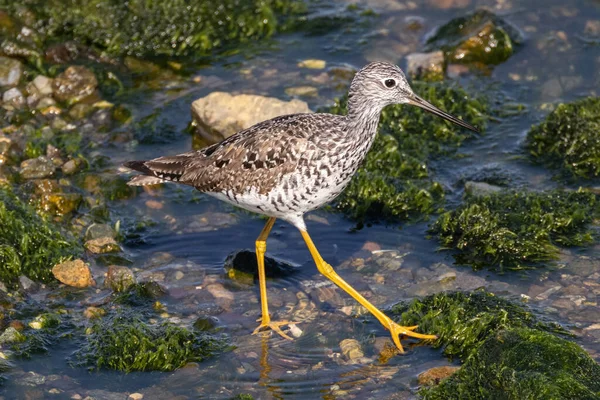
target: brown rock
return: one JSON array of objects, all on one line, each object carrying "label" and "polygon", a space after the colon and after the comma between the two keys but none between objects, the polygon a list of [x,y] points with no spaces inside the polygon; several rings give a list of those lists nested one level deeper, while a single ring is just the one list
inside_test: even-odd
[{"label": "brown rock", "polygon": [[124,266],[110,265],[108,269],[104,285],[109,288],[117,292],[121,292],[127,290],[131,286],[137,282],[132,271],[128,268]]},{"label": "brown rock", "polygon": [[451,376],[458,371],[461,367],[453,366],[444,366],[440,367],[435,367],[428,370],[418,375],[418,384],[428,386],[433,386],[439,384],[443,380]]},{"label": "brown rock", "polygon": [[95,285],[95,281],[92,277],[91,272],[88,265],[78,258],[77,260],[68,261],[58,264],[53,267],[52,272],[55,278],[66,285],[82,288]]},{"label": "brown rock", "polygon": [[72,103],[78,102],[94,93],[97,86],[98,86],[98,82],[93,72],[82,66],[71,66],[56,77],[53,83],[54,95],[57,100]]},{"label": "brown rock", "polygon": [[106,314],[105,310],[101,308],[90,306],[84,312],[84,316],[88,319],[96,319],[100,318]]}]

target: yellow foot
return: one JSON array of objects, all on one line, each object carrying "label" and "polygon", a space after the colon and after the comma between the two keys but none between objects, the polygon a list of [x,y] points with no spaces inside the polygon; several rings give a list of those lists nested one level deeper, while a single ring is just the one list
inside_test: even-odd
[{"label": "yellow foot", "polygon": [[273,331],[277,333],[284,338],[291,341],[293,338],[283,332],[280,327],[294,323],[285,320],[283,321],[273,321],[263,322],[254,330],[252,334],[255,335],[260,333],[269,331]]},{"label": "yellow foot", "polygon": [[401,353],[405,352],[401,344],[399,336],[402,335],[412,337],[419,339],[423,339],[430,340],[437,339],[436,335],[421,334],[413,331],[419,326],[412,326],[408,327],[402,326],[390,320],[388,328],[390,331],[393,340],[395,344]]}]

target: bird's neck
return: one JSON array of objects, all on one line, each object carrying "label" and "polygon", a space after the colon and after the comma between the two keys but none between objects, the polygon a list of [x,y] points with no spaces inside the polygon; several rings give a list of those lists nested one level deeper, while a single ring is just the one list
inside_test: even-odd
[{"label": "bird's neck", "polygon": [[366,99],[362,99],[358,96],[349,97],[348,104],[348,112],[346,118],[347,137],[356,142],[364,144],[368,150],[373,142],[377,132],[377,128],[382,108],[374,106]]}]

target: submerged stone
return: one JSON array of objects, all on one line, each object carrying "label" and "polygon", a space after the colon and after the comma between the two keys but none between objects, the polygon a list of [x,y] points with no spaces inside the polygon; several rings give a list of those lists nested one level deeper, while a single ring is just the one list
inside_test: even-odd
[{"label": "submerged stone", "polygon": [[129,268],[124,266],[110,265],[108,268],[104,285],[109,288],[116,292],[122,292],[127,290],[137,282],[133,273]]},{"label": "submerged stone", "polygon": [[84,245],[86,249],[95,254],[101,254],[112,253],[121,251],[120,247],[113,237],[102,237],[97,239],[87,240]]},{"label": "submerged stone", "polygon": [[514,53],[514,46],[523,42],[523,37],[519,30],[511,24],[487,10],[478,10],[463,17],[456,18],[437,29],[433,36],[428,39],[426,49],[430,51],[437,49],[443,50],[448,63],[483,65],[496,65],[505,61]]},{"label": "submerged stone", "polygon": [[532,127],[527,135],[526,147],[531,157],[534,161],[562,171],[569,175],[584,179],[597,178],[600,174],[600,127],[600,97],[589,97],[570,103],[560,104],[553,112],[549,114],[541,124]]},{"label": "submerged stone", "polygon": [[213,92],[207,96],[196,100],[192,104],[192,116],[199,132],[208,141],[219,141],[230,136],[238,131],[249,127],[255,124],[281,115],[311,112],[306,102],[295,99],[288,102],[269,97],[245,94],[232,96],[231,94],[223,92]]},{"label": "submerged stone", "polygon": [[412,53],[406,56],[407,68],[407,73],[412,79],[430,81],[440,81],[444,79],[445,71],[445,66],[444,53],[441,51],[435,51],[430,53]]}]

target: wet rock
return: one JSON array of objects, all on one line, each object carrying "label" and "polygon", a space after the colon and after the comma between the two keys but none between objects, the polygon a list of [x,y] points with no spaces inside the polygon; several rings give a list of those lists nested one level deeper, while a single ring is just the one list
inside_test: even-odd
[{"label": "wet rock", "polygon": [[249,127],[257,123],[280,115],[311,112],[306,102],[295,99],[288,102],[274,98],[255,95],[240,95],[234,96],[224,92],[214,92],[192,103],[192,116],[201,135],[210,141],[219,141],[230,136],[238,131]]},{"label": "wet rock", "polygon": [[218,321],[215,317],[211,316],[201,316],[194,322],[193,326],[196,330],[205,331],[209,331],[213,329],[218,325]]},{"label": "wet rock", "polygon": [[36,158],[23,161],[20,166],[20,174],[23,179],[40,179],[49,177],[53,176],[56,168],[54,164],[51,160],[44,156],[41,156]]},{"label": "wet rock", "polygon": [[227,289],[220,283],[212,283],[206,286],[206,290],[214,297],[218,306],[222,307],[227,310],[230,309],[231,305],[235,298],[233,293]]},{"label": "wet rock", "polygon": [[68,261],[58,264],[53,267],[52,272],[55,278],[66,285],[81,288],[95,285],[95,281],[93,279],[88,265],[80,259]]},{"label": "wet rock", "polygon": [[10,326],[9,328],[8,326],[0,336],[0,344],[2,345],[12,343],[22,342],[26,338],[14,327]]},{"label": "wet rock", "polygon": [[32,292],[36,291],[39,287],[39,284],[38,284],[29,278],[23,275],[19,276],[19,283],[22,289],[27,292]]},{"label": "wet rock", "polygon": [[107,272],[105,281],[104,286],[111,289],[116,292],[121,292],[125,291],[135,284],[136,280],[132,270],[124,266],[110,265]]},{"label": "wet rock", "polygon": [[343,339],[339,344],[340,350],[343,356],[349,361],[356,361],[364,357],[364,353],[360,344],[356,339]]},{"label": "wet rock", "polygon": [[49,97],[42,97],[37,103],[36,108],[37,110],[41,110],[43,115],[47,115],[51,114],[53,115],[60,114],[61,110],[57,107],[56,106],[56,102],[53,98]]},{"label": "wet rock", "polygon": [[22,107],[25,103],[25,98],[23,94],[18,88],[12,88],[3,93],[2,100],[5,104],[5,105],[9,105],[18,109]]},{"label": "wet rock", "polygon": [[313,59],[307,59],[298,63],[298,67],[302,68],[315,69],[324,69],[326,66],[326,62],[325,60]]},{"label": "wet rock", "polygon": [[562,76],[558,78],[556,77],[551,78],[542,84],[540,88],[541,94],[541,100],[547,100],[554,101],[558,97],[560,97],[566,94],[583,85],[584,81],[582,76]]},{"label": "wet rock", "polygon": [[0,133],[0,165],[9,165],[15,162],[20,158],[21,152],[18,146],[13,139],[5,135]]},{"label": "wet rock", "polygon": [[57,76],[54,81],[53,84],[54,95],[57,100],[69,103],[75,103],[80,101],[93,94],[98,86],[98,82],[93,72],[82,66],[70,66],[62,73]]},{"label": "wet rock", "polygon": [[465,192],[473,196],[485,196],[493,194],[499,192],[503,190],[503,188],[499,186],[489,184],[485,182],[481,182],[467,181],[464,186],[465,188]]},{"label": "wet rock", "polygon": [[439,28],[427,42],[426,50],[443,49],[448,63],[483,65],[495,65],[506,61],[513,53],[515,44],[520,44],[524,38],[518,29],[506,21],[487,10],[479,10],[462,17],[456,18]]},{"label": "wet rock", "polygon": [[80,120],[88,116],[94,109],[92,105],[82,103],[78,103],[74,105],[73,105],[69,111],[69,116],[75,120]]},{"label": "wet rock", "polygon": [[443,380],[451,376],[457,372],[461,368],[457,366],[442,366],[440,367],[435,367],[423,372],[418,375],[418,381],[419,385],[430,386],[434,386],[439,384]]},{"label": "wet rock", "polygon": [[432,81],[439,81],[444,79],[444,55],[442,51],[436,51],[429,53],[413,53],[406,56],[407,64],[407,74],[413,79]]},{"label": "wet rock", "polygon": [[102,254],[118,252],[122,250],[113,237],[103,237],[100,238],[89,240],[85,242],[84,247],[89,251],[95,254]]},{"label": "wet rock", "polygon": [[102,308],[101,308],[90,306],[84,311],[84,317],[88,319],[98,319],[105,315],[106,311]]},{"label": "wet rock", "polygon": [[318,94],[318,89],[314,87],[310,86],[299,86],[295,87],[286,88],[285,92],[288,96],[307,97],[316,97]]},{"label": "wet rock", "polygon": [[43,211],[54,215],[61,216],[69,214],[77,210],[82,200],[82,196],[77,193],[52,193],[42,196],[39,208]]},{"label": "wet rock", "polygon": [[71,159],[64,163],[61,168],[63,173],[66,175],[72,175],[78,172],[81,168],[83,164],[83,161],[79,159]]},{"label": "wet rock", "polygon": [[[224,265],[225,270],[227,274],[231,279],[236,280],[241,276],[246,280],[248,275],[252,277],[252,281],[245,283],[252,283],[253,279],[258,279],[258,265],[255,251],[248,250],[242,250],[231,253],[227,258]],[[265,273],[268,278],[280,278],[288,276],[300,270],[299,266],[269,257],[265,255]]]},{"label": "wet rock", "polygon": [[48,96],[52,95],[53,91],[53,79],[47,77],[43,75],[38,75],[31,83],[31,87],[34,91],[41,96]]},{"label": "wet rock", "polygon": [[22,76],[23,72],[23,66],[21,62],[15,59],[0,56],[0,86],[10,87],[18,84]]},{"label": "wet rock", "polygon": [[116,237],[116,233],[110,225],[106,224],[94,223],[87,228],[85,235],[85,240],[92,240],[101,238],[105,237],[109,237],[114,239]]},{"label": "wet rock", "polygon": [[600,35],[600,20],[587,20],[585,24],[584,30],[584,34],[588,36],[595,37],[599,37]]}]

